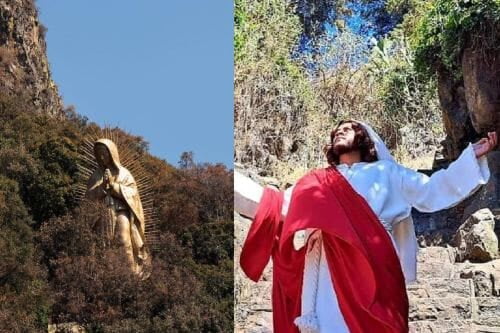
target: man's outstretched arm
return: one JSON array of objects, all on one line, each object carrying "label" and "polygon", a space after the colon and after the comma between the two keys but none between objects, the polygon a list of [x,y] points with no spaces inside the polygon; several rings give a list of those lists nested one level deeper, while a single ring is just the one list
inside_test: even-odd
[{"label": "man's outstretched arm", "polygon": [[242,174],[235,170],[234,173],[234,210],[240,214],[248,217],[253,219],[257,210],[258,205],[262,197],[263,193],[263,187],[258,184],[248,177]]},{"label": "man's outstretched arm", "polygon": [[[234,210],[238,213],[249,218],[253,219],[257,211],[258,206],[263,196],[264,188],[260,185],[248,177],[235,170],[234,173]],[[286,216],[290,202],[294,186],[292,186],[284,191],[284,195],[282,211],[282,218]],[[271,186],[272,189],[278,190]]]},{"label": "man's outstretched arm", "polygon": [[475,191],[480,185],[484,185],[488,181],[490,174],[485,155],[490,151],[494,149],[497,144],[497,137],[495,133],[488,133],[488,138],[484,138],[474,144],[470,144],[462,153],[458,159],[450,164],[447,169],[440,170],[436,172],[430,177],[407,168],[401,168],[401,185],[402,193],[408,203],[417,209],[423,212],[432,212],[451,207],[457,204]]}]

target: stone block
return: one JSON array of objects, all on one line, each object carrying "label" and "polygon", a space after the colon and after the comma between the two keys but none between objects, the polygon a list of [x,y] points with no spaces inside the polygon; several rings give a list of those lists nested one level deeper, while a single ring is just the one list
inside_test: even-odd
[{"label": "stone block", "polygon": [[443,298],[432,298],[428,299],[422,298],[416,298],[410,305],[409,317],[410,321],[429,320],[466,320],[472,318],[472,305],[471,298],[465,297],[447,297]]},{"label": "stone block", "polygon": [[465,298],[473,296],[474,289],[472,280],[468,279],[444,279],[428,279],[416,284],[409,284],[407,287],[407,291],[411,302],[413,299],[422,298],[432,298],[455,297],[463,297]]}]

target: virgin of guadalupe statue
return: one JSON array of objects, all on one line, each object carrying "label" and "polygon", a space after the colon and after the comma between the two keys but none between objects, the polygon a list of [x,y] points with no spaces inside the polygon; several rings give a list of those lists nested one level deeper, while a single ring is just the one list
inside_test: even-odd
[{"label": "virgin of guadalupe statue", "polygon": [[135,179],[127,168],[121,165],[116,144],[111,139],[99,139],[94,144],[94,153],[98,166],[89,179],[87,185],[86,197],[92,200],[104,202],[108,211],[107,221],[102,221],[103,230],[109,243],[117,244],[124,248],[126,257],[131,270],[140,277],[144,279],[149,276],[150,258],[145,243],[145,220],[143,208]]}]

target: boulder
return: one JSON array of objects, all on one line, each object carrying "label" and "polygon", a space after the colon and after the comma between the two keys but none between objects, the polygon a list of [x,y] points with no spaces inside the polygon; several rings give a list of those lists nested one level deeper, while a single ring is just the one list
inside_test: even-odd
[{"label": "boulder", "polygon": [[492,260],[497,257],[498,251],[498,239],[494,231],[495,225],[495,221],[494,216],[488,208],[479,210],[470,216],[458,229],[452,240],[452,244],[457,247],[457,254],[456,261],[461,262],[468,260],[472,262],[486,262]]}]

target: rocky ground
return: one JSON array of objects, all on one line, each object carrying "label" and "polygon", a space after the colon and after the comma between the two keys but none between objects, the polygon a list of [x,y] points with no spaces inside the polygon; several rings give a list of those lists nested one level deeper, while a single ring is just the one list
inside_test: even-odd
[{"label": "rocky ground", "polygon": [[235,236],[234,263],[234,276],[235,286],[234,290],[235,300],[234,314],[235,328],[235,333],[245,332],[248,333],[263,333],[272,332],[271,286],[272,268],[271,264],[267,267],[259,283],[255,283],[247,278],[241,270],[239,266],[239,259],[242,245],[251,222],[251,221],[235,213],[234,226]]},{"label": "rocky ground", "polygon": [[[500,259],[495,259],[482,263],[456,262],[457,258],[461,258],[466,248],[435,246],[425,247],[421,248],[418,257],[418,281],[409,285],[407,289],[410,300],[410,319],[412,331],[422,333],[483,332],[500,332]],[[272,266],[268,267],[261,281],[256,284],[246,278],[237,265],[241,246],[251,221],[235,214],[235,332],[258,333],[272,332],[272,312],[270,300]]]}]

